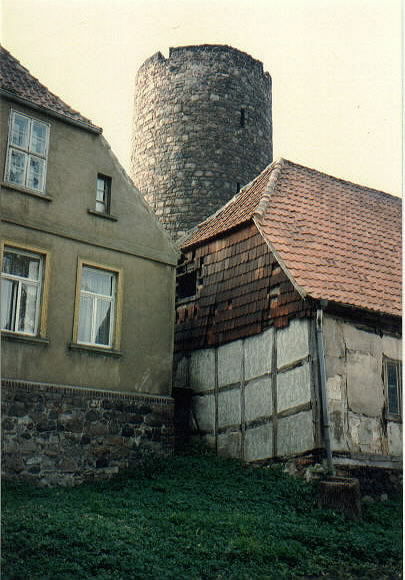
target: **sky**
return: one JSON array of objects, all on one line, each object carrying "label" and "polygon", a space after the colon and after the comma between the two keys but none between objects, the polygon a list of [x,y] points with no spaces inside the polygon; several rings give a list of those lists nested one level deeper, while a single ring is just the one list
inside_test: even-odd
[{"label": "sky", "polygon": [[273,132],[274,158],[283,157],[341,178],[398,195],[402,189],[402,19],[401,0],[1,0],[1,43],[48,88],[103,129],[104,134],[124,168],[129,172],[134,81],[137,70],[146,59],[159,50],[167,57],[169,47],[194,44],[228,44],[262,61],[273,80]]}]

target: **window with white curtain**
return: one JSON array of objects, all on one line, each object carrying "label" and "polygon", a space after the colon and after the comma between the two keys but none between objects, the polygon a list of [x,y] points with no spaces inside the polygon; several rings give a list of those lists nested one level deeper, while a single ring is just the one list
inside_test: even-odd
[{"label": "window with white curtain", "polygon": [[37,120],[15,111],[11,111],[7,161],[6,168],[5,181],[40,193],[44,193],[45,187],[46,173],[49,137],[49,124]]},{"label": "window with white curtain", "polygon": [[107,347],[111,347],[113,343],[113,334],[115,310],[115,303],[117,276],[115,272],[104,270],[99,268],[82,265],[80,292],[79,317],[77,343]]},{"label": "window with white curtain", "polygon": [[3,258],[1,278],[1,329],[27,335],[34,335],[38,333],[41,300],[41,293],[44,259],[41,255],[20,249],[5,246],[3,253]]}]

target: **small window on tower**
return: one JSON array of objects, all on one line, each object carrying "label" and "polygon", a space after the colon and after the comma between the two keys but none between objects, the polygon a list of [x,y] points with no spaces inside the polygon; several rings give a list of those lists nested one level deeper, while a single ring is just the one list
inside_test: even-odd
[{"label": "small window on tower", "polygon": [[246,115],[245,108],[241,108],[240,111],[240,127],[245,127]]},{"label": "small window on tower", "polygon": [[237,181],[236,188],[236,193],[240,193],[239,192],[241,188],[241,184],[238,182]]},{"label": "small window on tower", "polygon": [[111,177],[106,176],[98,174],[97,178],[96,201],[96,211],[101,213],[108,214],[110,213],[111,191]]}]

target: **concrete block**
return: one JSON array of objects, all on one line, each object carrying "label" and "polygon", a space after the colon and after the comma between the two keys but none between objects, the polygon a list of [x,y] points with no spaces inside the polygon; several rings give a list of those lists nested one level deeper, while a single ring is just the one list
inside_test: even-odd
[{"label": "concrete block", "polygon": [[258,418],[272,415],[272,400],[271,377],[263,377],[249,383],[245,386],[245,421],[251,421]]},{"label": "concrete block", "polygon": [[385,401],[384,397],[382,375],[382,360],[381,356],[376,357],[369,353],[355,352],[347,352],[347,389],[348,405],[352,412],[375,417],[381,415]]},{"label": "concrete block", "polygon": [[239,458],[241,451],[241,431],[231,431],[231,432],[220,434],[218,436],[217,445],[218,455],[226,457],[230,457]]},{"label": "concrete block", "polygon": [[241,381],[241,371],[242,351],[243,345],[241,339],[224,345],[218,348],[218,382],[219,386],[222,386],[239,382]]},{"label": "concrete block", "polygon": [[343,384],[344,378],[340,375],[336,375],[328,378],[326,384],[326,389],[328,401],[341,401],[344,395],[343,390]]},{"label": "concrete block", "polygon": [[240,388],[236,388],[231,390],[218,393],[218,424],[219,428],[231,425],[239,425],[241,421],[241,399]]},{"label": "concrete block", "polygon": [[245,381],[261,375],[267,372],[271,372],[272,353],[273,343],[273,329],[269,329],[258,335],[248,338],[244,341],[245,359]]},{"label": "concrete block", "polygon": [[247,430],[245,436],[245,442],[244,457],[245,461],[251,461],[269,458],[272,457],[272,446],[273,442],[272,433],[272,422]]},{"label": "concrete block", "polygon": [[192,402],[193,416],[196,430],[205,431],[214,431],[215,425],[215,402],[214,395],[193,396]]},{"label": "concrete block", "polygon": [[311,450],[314,446],[314,441],[312,415],[312,411],[305,411],[289,417],[278,420],[278,430],[277,439],[278,443],[277,456],[287,456],[302,453]]},{"label": "concrete block", "polygon": [[396,422],[388,421],[387,427],[388,443],[388,453],[391,455],[402,456],[403,443],[402,440],[402,424]]},{"label": "concrete block", "polygon": [[176,370],[174,377],[174,386],[178,388],[189,388],[189,360],[187,356],[182,356],[177,362]]},{"label": "concrete block", "polygon": [[386,335],[382,336],[382,349],[383,355],[389,358],[396,360],[402,360],[402,339]]},{"label": "concrete block", "polygon": [[278,412],[302,404],[309,402],[311,399],[311,382],[309,363],[284,372],[277,376],[277,402]]},{"label": "concrete block", "polygon": [[348,416],[348,425],[349,445],[352,452],[368,453],[373,454],[380,454],[383,452],[382,445],[382,438],[381,423],[379,419],[370,417],[366,417],[349,411]]},{"label": "concrete block", "polygon": [[201,349],[193,352],[190,359],[190,387],[194,390],[201,391],[214,388],[215,384],[215,354],[214,349]]},{"label": "concrete block", "polygon": [[353,324],[345,323],[342,326],[345,344],[347,349],[371,354],[377,357],[381,357],[382,351],[382,340],[380,336],[372,332],[368,332],[364,330],[356,328]]},{"label": "concrete block", "polygon": [[309,324],[307,320],[301,320],[297,319],[290,322],[289,326],[277,332],[277,364],[278,368],[302,359],[309,355]]},{"label": "concrete block", "polygon": [[345,357],[345,345],[342,326],[342,322],[325,315],[323,321],[324,348],[326,357],[330,356],[333,357]]}]

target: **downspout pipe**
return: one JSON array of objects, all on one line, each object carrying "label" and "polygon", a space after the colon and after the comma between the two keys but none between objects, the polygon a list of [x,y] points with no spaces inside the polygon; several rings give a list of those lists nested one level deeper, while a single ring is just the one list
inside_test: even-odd
[{"label": "downspout pipe", "polygon": [[323,438],[325,447],[327,463],[328,475],[334,475],[335,471],[333,463],[330,434],[329,414],[328,411],[326,387],[326,376],[325,353],[324,346],[323,323],[323,308],[326,306],[327,302],[321,301],[320,307],[317,308],[316,315],[316,340],[318,360],[320,393],[321,411],[321,419]]}]

